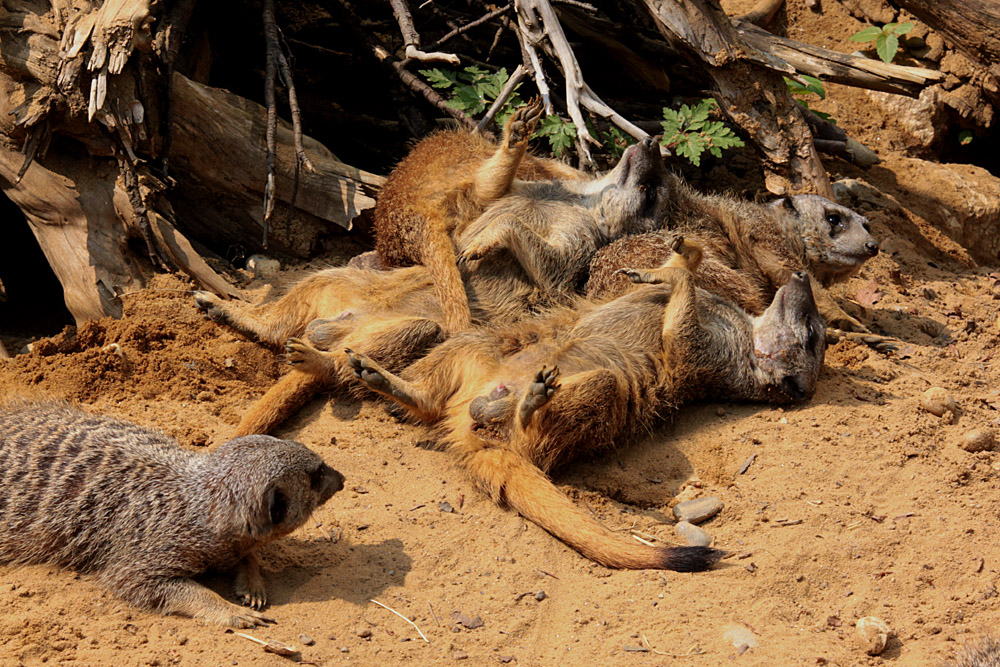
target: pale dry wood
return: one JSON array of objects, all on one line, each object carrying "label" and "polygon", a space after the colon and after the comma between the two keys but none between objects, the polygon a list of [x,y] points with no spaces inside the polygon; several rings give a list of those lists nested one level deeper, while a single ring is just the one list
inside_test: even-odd
[{"label": "pale dry wood", "polygon": [[907,10],[927,25],[940,33],[946,42],[991,72],[995,77],[1000,78],[1000,34],[997,29],[1000,24],[1000,4],[994,0],[893,0],[893,3]]},{"label": "pale dry wood", "polygon": [[637,0],[650,14],[658,28],[667,40],[679,48],[693,51],[692,55],[709,65],[706,69],[714,84],[719,104],[725,112],[751,139],[763,155],[766,188],[775,194],[809,191],[831,198],[833,194],[829,179],[816,151],[809,128],[797,111],[797,105],[789,93],[780,73],[794,70],[791,66],[777,58],[747,46],[717,4],[707,0]]},{"label": "pale dry wood", "polygon": [[[608,120],[630,135],[640,140],[649,136],[646,132],[623,117],[603,101],[584,80],[580,66],[549,0],[515,0],[515,6],[518,16],[519,27],[527,43],[536,49],[548,46],[561,66],[566,83],[566,99],[567,111],[577,128],[578,148],[581,152],[581,157],[587,164],[591,162],[587,143],[600,145],[599,141],[592,137],[587,129],[581,106],[592,113]],[[536,65],[537,56],[531,64]]]},{"label": "pale dry wood", "polygon": [[447,62],[456,66],[460,64],[460,60],[456,54],[437,52],[425,52],[420,49],[420,37],[414,26],[410,11],[405,0],[390,0],[393,11],[403,37],[405,46],[405,58],[428,62],[439,61]]},{"label": "pale dry wood", "polygon": [[[202,186],[222,197],[233,197],[243,201],[248,208],[259,210],[260,202],[252,193],[263,195],[265,151],[258,136],[267,116],[264,107],[227,91],[198,84],[175,72],[173,76],[174,99],[172,160],[180,172],[197,176]],[[354,219],[363,211],[374,206],[374,196],[385,178],[341,163],[320,143],[306,136],[302,143],[310,154],[315,171],[301,173],[296,208],[322,221],[332,223],[349,230]],[[276,199],[287,203],[290,199],[295,163],[293,132],[289,124],[282,121],[277,125],[276,180]],[[254,232],[254,216],[246,216],[244,211],[229,211],[233,225],[226,233]]]},{"label": "pale dry wood", "polygon": [[788,64],[796,71],[828,81],[863,88],[916,97],[924,87],[944,80],[945,76],[942,72],[923,68],[894,65],[852,54],[845,54],[774,35],[746,22],[737,22],[736,31],[747,45],[759,52],[766,52]]}]

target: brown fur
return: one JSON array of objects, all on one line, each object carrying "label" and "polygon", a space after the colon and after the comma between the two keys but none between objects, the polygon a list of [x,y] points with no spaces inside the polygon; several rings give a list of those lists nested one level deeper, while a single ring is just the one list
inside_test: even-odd
[{"label": "brown fur", "polygon": [[539,158],[526,154],[527,142],[542,109],[540,99],[536,99],[507,122],[500,145],[495,145],[477,133],[454,131],[437,133],[418,143],[390,175],[380,193],[375,210],[376,252],[386,266],[393,267],[423,264],[430,269],[440,303],[444,305],[448,331],[459,331],[471,327],[471,316],[456,265],[456,253],[451,239],[453,234],[478,217],[488,204],[507,193],[516,177],[525,180],[583,178],[584,174],[558,161]]},{"label": "brown fur", "polygon": [[[444,317],[434,293],[428,272],[422,266],[381,272],[344,267],[319,271],[302,280],[276,302],[248,312],[207,292],[196,292],[196,302],[213,320],[233,327],[250,338],[277,346],[292,338],[305,337],[320,348],[355,346],[390,368],[400,370],[445,338],[440,324]],[[302,405],[318,391],[331,385],[342,390],[362,389],[354,382],[351,370],[342,358],[337,369],[327,368],[322,375],[293,370],[277,382],[243,417],[232,437],[268,432]]]},{"label": "brown fur", "polygon": [[599,251],[592,260],[586,291],[592,298],[611,298],[627,291],[630,283],[615,272],[622,267],[656,267],[668,259],[673,235],[680,234],[705,246],[706,257],[696,276],[697,285],[731,299],[749,312],[759,314],[767,307],[777,290],[794,271],[807,271],[812,278],[814,295],[819,309],[830,325],[856,331],[868,331],[861,323],[843,311],[824,288],[852,276],[866,260],[878,252],[878,246],[868,231],[868,220],[846,208],[814,195],[797,195],[766,206],[722,196],[707,196],[696,192],[676,177],[671,176],[671,208],[663,231],[622,239]]},{"label": "brown fur", "polygon": [[[302,444],[263,436],[234,439],[203,455],[188,451],[162,434],[111,418],[91,415],[58,403],[17,402],[0,407],[0,563],[51,563],[96,575],[99,583],[134,605],[166,614],[183,614],[234,627],[251,627],[270,621],[257,611],[265,602],[264,585],[252,550],[294,530],[343,485],[343,477]],[[235,593],[254,609],[234,605],[190,578],[209,569],[226,569],[239,565]]]},{"label": "brown fur", "polygon": [[[582,512],[551,484],[544,472],[589,451],[618,444],[648,427],[655,419],[688,400],[708,395],[779,402],[803,398],[812,392],[822,361],[825,339],[805,274],[795,274],[762,317],[754,320],[730,304],[694,288],[687,266],[698,262],[701,252],[689,246],[660,273],[662,284],[648,285],[601,306],[585,302],[509,326],[466,332],[452,337],[396,376],[361,353],[348,352],[356,373],[369,388],[399,403],[418,420],[437,426],[445,447],[456,455],[480,486],[497,502],[505,502],[591,559],[612,567],[694,570],[709,567],[719,554],[707,549],[652,548],[623,541]],[[291,353],[296,362],[318,370],[342,353],[300,344]]]},{"label": "brown fur", "polygon": [[[631,147],[615,169],[605,176],[572,189],[565,181],[518,183],[459,234],[464,251],[460,281],[463,291],[462,302],[477,323],[510,323],[558,305],[573,303],[594,250],[622,234],[651,229],[662,216],[666,200],[665,175],[656,145],[650,141]],[[440,298],[440,286],[431,267],[413,267],[383,272],[351,267],[321,271],[300,283],[274,305],[250,315],[208,293],[197,293],[195,302],[215,320],[234,327],[253,338],[276,344],[288,337],[299,338],[315,318],[334,318],[336,322],[322,322],[331,346],[356,346],[396,371],[445,337],[449,310]],[[301,405],[322,383],[315,378],[296,374],[278,383],[244,416],[236,435],[265,432]],[[342,364],[339,372],[324,373],[324,377],[346,380]],[[353,263],[355,267],[370,266],[370,255]],[[328,344],[316,343],[322,349],[330,349]]]},{"label": "brown fur", "polygon": [[993,636],[987,636],[975,643],[964,646],[952,662],[947,663],[947,667],[1000,667],[1000,638]]}]

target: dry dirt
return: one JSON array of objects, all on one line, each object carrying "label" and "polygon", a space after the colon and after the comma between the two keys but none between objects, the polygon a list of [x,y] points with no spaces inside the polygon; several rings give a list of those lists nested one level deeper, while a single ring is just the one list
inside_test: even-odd
[{"label": "dry dirt", "polygon": [[[864,92],[837,87],[826,104],[849,132],[879,149],[886,161],[867,172],[830,160],[834,177],[862,179],[884,194],[856,202],[885,250],[835,295],[874,329],[901,339],[897,352],[886,355],[847,340],[830,348],[815,397],[803,406],[785,409],[721,402],[687,407],[652,437],[558,472],[556,482],[581,505],[625,536],[631,528],[662,542],[674,540],[670,509],[675,496],[719,496],[726,508],[704,526],[732,556],[714,571],[696,574],[612,571],[590,563],[536,527],[485,499],[443,453],[427,448],[425,430],[394,421],[379,403],[329,396],[313,401],[277,433],[311,446],[347,477],[346,488],[316,514],[322,528],[309,526],[262,552],[276,626],[250,634],[300,645],[301,633],[316,640],[301,656],[318,664],[389,664],[644,665],[929,665],[948,659],[962,644],[1000,625],[999,453],[966,453],[957,443],[973,428],[1000,432],[1000,366],[994,358],[1000,342],[1000,274],[996,262],[981,264],[984,239],[998,234],[999,181],[980,168],[932,165],[896,155]],[[125,318],[99,321],[36,343],[32,352],[0,363],[0,395],[41,392],[162,430],[193,448],[224,440],[243,412],[282,373],[281,357],[201,317],[181,280],[161,276],[145,291],[125,297]],[[51,567],[0,568],[0,664],[279,665],[287,662],[243,638],[191,620],[136,611],[86,578]],[[796,16],[788,22],[813,21],[807,36],[790,29],[790,35],[843,50],[859,24],[846,16]],[[895,632],[881,657],[867,657],[855,641],[855,622],[868,614],[883,618]],[[943,387],[960,405],[953,421],[921,411],[918,398],[931,386]],[[256,281],[247,290],[251,302],[268,298],[271,287]],[[372,603],[375,598],[413,620],[428,640],[399,617]],[[220,574],[207,583],[226,595],[232,579]],[[455,612],[483,621],[480,628],[455,624]],[[307,269],[284,271],[277,282],[285,285]]]}]

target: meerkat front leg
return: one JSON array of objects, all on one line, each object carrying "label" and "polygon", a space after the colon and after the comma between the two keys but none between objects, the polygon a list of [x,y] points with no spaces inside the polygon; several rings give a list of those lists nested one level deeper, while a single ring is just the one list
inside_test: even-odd
[{"label": "meerkat front leg", "polygon": [[857,333],[870,334],[871,332],[868,328],[855,318],[846,313],[836,302],[826,289],[814,278],[810,274],[810,281],[817,309],[827,322],[828,327]]},{"label": "meerkat front leg", "polygon": [[251,552],[246,554],[237,566],[234,587],[235,594],[242,604],[256,610],[262,609],[267,604],[266,588],[259,567],[259,562],[254,554]]},{"label": "meerkat front leg", "polygon": [[356,376],[370,389],[397,402],[421,416],[438,414],[443,406],[431,394],[416,383],[406,381],[381,367],[375,362],[365,355],[350,349],[346,349],[348,361]]},{"label": "meerkat front leg", "polygon": [[671,247],[673,253],[667,261],[658,268],[646,269],[620,268],[615,272],[626,276],[632,283],[658,284],[672,282],[676,275],[675,270],[679,269],[691,273],[695,272],[700,265],[704,255],[703,250],[696,244],[685,241],[684,236],[676,236]]},{"label": "meerkat front leg", "polygon": [[516,173],[526,152],[528,139],[533,132],[544,110],[544,106],[540,97],[536,96],[525,106],[518,109],[505,124],[503,138],[498,149],[478,170],[475,181],[475,196],[480,204],[487,204],[507,194],[515,178]]},{"label": "meerkat front leg", "polygon": [[480,259],[490,253],[502,248],[508,249],[533,283],[543,288],[552,289],[565,279],[565,254],[562,249],[549,243],[519,219],[512,215],[504,215],[473,238],[462,252],[461,259],[465,261]]}]

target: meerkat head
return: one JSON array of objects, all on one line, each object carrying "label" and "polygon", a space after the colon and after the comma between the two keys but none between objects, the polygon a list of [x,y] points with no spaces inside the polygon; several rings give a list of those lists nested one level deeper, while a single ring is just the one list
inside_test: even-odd
[{"label": "meerkat head", "polygon": [[788,283],[779,289],[771,304],[762,315],[753,320],[753,338],[758,378],[763,389],[760,398],[772,403],[801,401],[812,395],[823,361],[826,345],[826,323],[818,311],[813,297],[809,276],[800,271],[794,273]]},{"label": "meerkat head", "polygon": [[652,231],[662,227],[670,197],[668,177],[661,158],[657,142],[650,137],[629,147],[622,156],[618,164],[600,180],[604,183],[597,209],[599,224],[609,238]]},{"label": "meerkat head", "polygon": [[298,442],[261,435],[250,435],[230,440],[212,452],[211,456],[220,463],[221,477],[216,483],[224,485],[234,506],[234,529],[256,540],[267,541],[288,534],[303,524],[317,507],[323,504],[335,493],[343,488],[344,477],[327,464],[316,454]]},{"label": "meerkat head", "polygon": [[818,195],[796,195],[780,199],[773,205],[780,207],[791,215],[804,243],[806,263],[811,272],[822,284],[827,285],[845,280],[859,270],[864,262],[879,253],[879,245],[870,233],[869,221],[864,216]]}]

